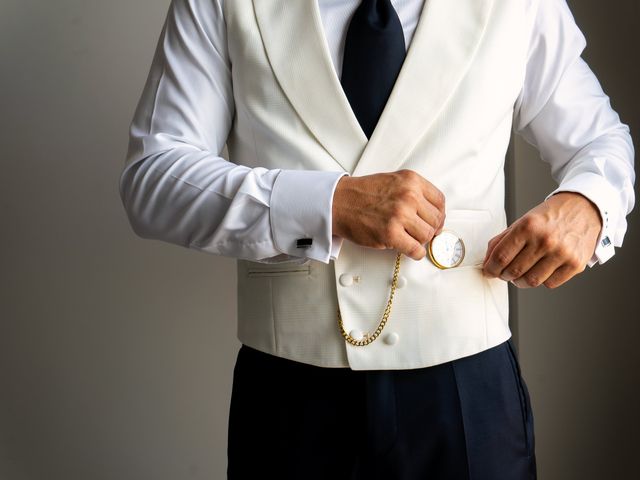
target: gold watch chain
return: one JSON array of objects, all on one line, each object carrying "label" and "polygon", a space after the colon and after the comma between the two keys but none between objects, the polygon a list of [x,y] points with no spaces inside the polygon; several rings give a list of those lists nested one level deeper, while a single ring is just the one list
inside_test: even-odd
[{"label": "gold watch chain", "polygon": [[395,263],[390,295],[382,317],[376,329],[372,334],[364,333],[362,339],[357,339],[352,336],[345,330],[341,316],[339,307],[338,305],[337,313],[338,323],[342,336],[351,344],[355,346],[362,346],[367,345],[374,341],[379,336],[387,322],[389,317],[394,295],[397,285],[401,256],[402,256],[401,252],[398,252]]}]

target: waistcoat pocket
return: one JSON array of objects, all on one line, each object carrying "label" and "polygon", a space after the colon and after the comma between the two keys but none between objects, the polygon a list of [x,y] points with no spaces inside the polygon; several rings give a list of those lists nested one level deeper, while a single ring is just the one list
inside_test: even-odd
[{"label": "waistcoat pocket", "polygon": [[446,211],[445,221],[443,229],[451,231],[459,236],[464,244],[465,252],[464,257],[460,265],[449,270],[453,270],[470,267],[480,268],[486,252],[487,244],[490,238],[497,234],[495,227],[495,221],[490,211],[485,209],[452,209]]},{"label": "waistcoat pocket", "polygon": [[244,271],[247,277],[272,277],[283,276],[306,275],[310,275],[311,271],[311,259],[308,259],[301,263],[286,262],[276,263],[265,263],[248,261],[246,260],[243,262],[245,267]]}]

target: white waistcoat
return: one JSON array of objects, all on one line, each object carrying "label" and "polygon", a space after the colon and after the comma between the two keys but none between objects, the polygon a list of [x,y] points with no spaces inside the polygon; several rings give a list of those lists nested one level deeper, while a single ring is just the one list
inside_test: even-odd
[{"label": "white waistcoat", "polygon": [[509,339],[507,284],[501,279],[486,279],[476,265],[484,259],[488,240],[507,227],[504,206],[504,161],[511,130],[514,104],[523,85],[528,42],[523,0],[427,0],[396,83],[371,138],[367,139],[349,105],[331,61],[316,0],[236,0],[224,2],[236,112],[227,143],[230,161],[252,167],[344,171],[356,176],[408,168],[416,171],[444,192],[447,207],[445,226],[461,236],[467,249],[463,263],[454,269],[440,270],[427,258],[417,261],[403,255],[390,317],[380,337],[367,346],[353,346],[340,335],[336,312],[338,305],[346,330],[375,331],[388,300],[397,251],[362,247],[345,239],[337,261],[326,264],[312,259],[303,264],[270,264],[237,259],[238,338],[244,344],[281,357],[325,367],[349,367],[353,369],[406,369],[430,366],[482,351]]}]

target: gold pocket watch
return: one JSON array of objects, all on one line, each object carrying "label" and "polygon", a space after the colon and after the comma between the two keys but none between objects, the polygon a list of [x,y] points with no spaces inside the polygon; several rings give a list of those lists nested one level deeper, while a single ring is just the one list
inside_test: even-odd
[{"label": "gold pocket watch", "polygon": [[441,269],[447,269],[459,266],[463,261],[465,254],[465,246],[461,237],[451,230],[445,229],[431,239],[427,248],[428,255],[430,259],[435,266]]}]

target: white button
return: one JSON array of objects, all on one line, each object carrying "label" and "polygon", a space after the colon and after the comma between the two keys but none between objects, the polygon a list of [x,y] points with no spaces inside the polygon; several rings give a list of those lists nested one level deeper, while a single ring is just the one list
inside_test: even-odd
[{"label": "white button", "polygon": [[356,329],[349,331],[349,335],[355,339],[356,340],[362,340],[364,336],[362,331]]},{"label": "white button", "polygon": [[[402,276],[398,276],[397,284],[397,288],[401,288],[407,285],[407,281],[406,277]],[[391,278],[389,283],[392,284],[393,282],[393,278]]]},{"label": "white button", "polygon": [[341,275],[340,274],[339,281],[342,286],[349,286],[353,284],[353,275],[345,273]]},{"label": "white button", "polygon": [[384,336],[384,342],[389,345],[392,345],[396,343],[399,339],[399,335],[395,332],[391,332]]}]

